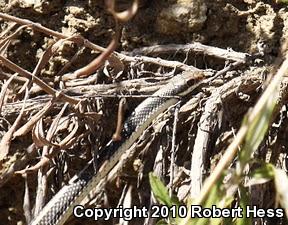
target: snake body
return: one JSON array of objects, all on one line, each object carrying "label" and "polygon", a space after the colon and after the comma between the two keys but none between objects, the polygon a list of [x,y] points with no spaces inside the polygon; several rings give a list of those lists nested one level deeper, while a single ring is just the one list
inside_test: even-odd
[{"label": "snake body", "polygon": [[110,151],[109,152],[110,157],[101,167],[99,171],[95,174],[94,173],[93,163],[91,163],[81,172],[69,181],[48,203],[30,224],[31,225],[63,225],[72,213],[75,206],[82,203],[81,202],[98,183],[112,170],[126,150],[133,145],[143,132],[159,114],[163,112],[180,100],[176,98],[158,97],[161,96],[183,96],[195,89],[200,84],[203,77],[202,72],[188,73],[187,72],[176,76],[165,86],[153,94],[153,96],[147,98],[135,108],[134,112],[128,118],[125,122],[123,127],[122,134],[123,140],[117,142],[113,141],[104,148],[104,152]]}]

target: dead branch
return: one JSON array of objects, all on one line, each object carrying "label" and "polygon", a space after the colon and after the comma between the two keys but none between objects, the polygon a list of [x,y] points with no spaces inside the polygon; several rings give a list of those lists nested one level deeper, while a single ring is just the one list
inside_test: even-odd
[{"label": "dead branch", "polygon": [[1,114],[3,103],[4,105],[5,96],[9,85],[15,77],[17,77],[18,74],[15,74],[11,76],[2,86],[0,96],[0,114]]},{"label": "dead branch", "polygon": [[23,174],[23,176],[25,184],[25,188],[23,204],[23,209],[27,225],[28,224],[31,222],[32,218],[31,212],[31,208],[29,196],[29,188],[28,184],[27,175],[25,174]]},{"label": "dead branch", "polygon": [[26,101],[28,97],[28,91],[26,88],[26,91],[22,108],[18,116],[11,127],[10,128],[4,135],[2,139],[1,138],[0,147],[0,162],[6,157],[9,152],[10,145],[13,137],[13,135],[15,131],[19,125],[20,121],[22,118],[24,113],[24,109],[26,105]]},{"label": "dead branch", "polygon": [[216,90],[209,98],[206,102],[204,110],[201,117],[194,146],[193,151],[191,166],[191,175],[190,173],[191,181],[191,196],[195,197],[199,196],[202,186],[204,179],[204,166],[207,161],[206,155],[209,150],[209,144],[211,140],[211,135],[215,133],[216,125],[220,123],[217,116],[220,112],[222,104],[227,101],[231,95],[234,95],[240,91],[243,93],[248,93],[253,90],[261,84],[262,78],[258,76],[251,77],[249,73],[248,75],[241,77],[237,77],[228,82]]},{"label": "dead branch", "polygon": [[79,103],[79,100],[76,99],[72,97],[70,97],[58,91],[57,91],[48,85],[40,79],[32,74],[26,70],[25,70],[6,58],[1,55],[0,54],[0,59],[4,65],[10,69],[11,70],[29,79],[33,79],[34,82],[39,86],[47,93],[53,96],[54,97],[56,97],[65,102],[68,102],[73,105]]},{"label": "dead branch", "polygon": [[170,197],[172,197],[173,191],[173,184],[175,169],[176,148],[176,134],[178,118],[179,114],[180,102],[180,100],[175,107],[174,118],[173,126],[172,139],[171,151],[170,162],[170,176],[169,189],[169,193]]},{"label": "dead branch", "polygon": [[[128,62],[138,63],[154,64],[163,67],[174,68],[172,69],[177,68],[183,71],[193,72],[197,71],[201,71],[201,70],[193,66],[189,65],[187,65],[178,61],[173,61],[165,60],[160,58],[156,58],[144,56],[128,57],[129,56],[125,57],[125,61]],[[209,75],[209,73],[210,72],[206,71],[207,75]],[[210,74],[211,76],[211,73]]]},{"label": "dead branch", "polygon": [[[16,23],[21,25],[25,25],[35,30],[46,34],[47,35],[53,36],[58,38],[59,39],[64,39],[69,38],[69,36],[64,34],[50,29],[43,26],[39,24],[26,19],[23,19],[13,16],[3,13],[0,13],[0,18],[4,19],[5,20],[12,21]],[[85,44],[83,45],[94,50],[98,52],[101,52],[105,50],[105,48],[99,46],[94,44],[86,39],[80,36],[74,36],[73,39],[74,42],[78,44]]]},{"label": "dead branch", "polygon": [[[92,97],[99,98],[111,97],[116,98],[120,98],[121,96],[125,96],[129,97],[131,95],[136,94],[142,97],[148,96],[152,94],[160,88],[169,82],[169,77],[158,77],[156,78],[142,78],[130,80],[127,80],[112,84],[104,84],[88,85],[64,89],[62,92],[67,95],[76,96],[80,99],[84,99]],[[44,95],[27,100],[26,104],[25,113],[42,107],[50,101],[52,100],[50,96]],[[19,101],[18,102],[8,103],[3,106],[2,116],[13,113],[17,113],[21,109],[23,102]]]},{"label": "dead branch", "polygon": [[148,55],[170,54],[174,54],[176,52],[187,53],[192,52],[201,53],[201,54],[210,56],[226,60],[228,60],[245,63],[246,62],[249,55],[250,54],[239,52],[234,51],[231,49],[223,49],[216,47],[205,45],[198,42],[194,42],[190,44],[183,44],[185,45],[177,44],[157,45],[146,47],[135,49],[131,52],[123,52],[123,53],[131,56]]}]

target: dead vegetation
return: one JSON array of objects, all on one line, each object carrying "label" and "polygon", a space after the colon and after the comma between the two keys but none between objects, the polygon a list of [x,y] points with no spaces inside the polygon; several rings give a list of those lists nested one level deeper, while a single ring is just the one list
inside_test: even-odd
[{"label": "dead vegetation", "polygon": [[[3,224],[26,224],[34,218],[52,196],[93,158],[97,162],[97,154],[112,138],[117,126],[119,100],[125,98],[128,106],[126,117],[143,100],[167,83],[174,75],[184,72],[193,73],[199,70],[205,78],[218,77],[208,84],[202,85],[178,104],[159,116],[143,134],[108,176],[94,191],[95,197],[86,203],[93,206],[114,207],[121,204],[147,206],[155,201],[151,196],[148,174],[151,170],[168,185],[170,192],[176,194],[181,201],[199,195],[204,181],[213,170],[240,128],[244,115],[257,101],[266,85],[267,76],[277,69],[283,60],[286,49],[282,45],[285,41],[285,28],[273,27],[270,20],[279,21],[287,14],[287,9],[273,3],[245,3],[247,10],[235,10],[239,3],[218,1],[212,3],[195,1],[195,7],[201,8],[201,18],[195,19],[195,26],[177,20],[165,42],[155,42],[145,29],[137,28],[129,33],[133,26],[151,21],[151,12],[160,12],[155,24],[160,39],[167,34],[167,13],[175,3],[185,12],[193,9],[187,8],[189,1],[170,1],[165,10],[160,11],[165,2],[140,1],[140,8],[135,18],[131,19],[135,12],[135,5],[129,5],[126,14],[115,14],[114,6],[108,10],[116,19],[102,12],[107,21],[104,35],[86,35],[93,29],[103,22],[84,14],[80,3],[72,1],[65,5],[71,16],[65,18],[71,29],[76,27],[80,33],[74,34],[56,31],[59,24],[50,29],[39,21],[24,19],[11,9],[24,8],[42,16],[51,14],[59,8],[40,0],[43,4],[28,6],[10,4],[6,11],[14,13],[0,13],[1,23],[0,46],[1,76],[0,110],[1,114],[0,172],[0,218]],[[254,154],[258,160],[250,165],[256,167],[261,160],[272,163],[280,168],[285,168],[287,117],[287,80],[284,79],[273,123],[265,139]],[[274,197],[275,191],[271,183],[251,187],[251,204],[263,207],[272,207],[277,203]],[[236,35],[244,25],[239,23],[244,17],[248,23],[248,29],[262,30],[251,39],[246,38],[253,33],[241,33],[234,40],[230,35]],[[227,24],[220,19],[216,22],[213,17],[220,14],[220,9],[225,9],[223,17],[234,16],[227,21],[233,28],[228,35]],[[153,218],[135,220],[130,224],[153,224]],[[106,47],[94,44],[99,36],[105,40]],[[180,41],[189,38],[210,44]],[[180,34],[175,33],[175,29],[179,24],[183,26]],[[286,224],[286,218],[278,219],[277,224]],[[122,10],[127,8],[124,1],[124,6],[116,5]],[[212,32],[217,23],[220,30]],[[268,218],[260,223],[274,222]],[[103,10],[107,8],[101,3],[99,7]],[[148,43],[146,39],[150,40],[148,47],[140,47]],[[74,218],[69,224],[78,224]],[[96,223],[87,219],[87,225]],[[51,27],[51,21],[46,21],[47,26]],[[238,41],[245,36],[244,43]],[[175,35],[177,43],[171,41]],[[283,25],[288,20],[281,20]],[[113,223],[119,222],[116,218]]]}]

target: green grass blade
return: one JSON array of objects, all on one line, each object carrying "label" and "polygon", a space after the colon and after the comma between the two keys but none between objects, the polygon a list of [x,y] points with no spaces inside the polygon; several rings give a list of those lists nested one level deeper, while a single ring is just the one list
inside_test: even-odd
[{"label": "green grass blade", "polygon": [[149,173],[149,179],[152,191],[156,199],[159,203],[167,206],[170,207],[175,206],[173,205],[179,206],[179,201],[175,198],[169,196],[169,192],[168,189],[159,178],[152,173]]}]

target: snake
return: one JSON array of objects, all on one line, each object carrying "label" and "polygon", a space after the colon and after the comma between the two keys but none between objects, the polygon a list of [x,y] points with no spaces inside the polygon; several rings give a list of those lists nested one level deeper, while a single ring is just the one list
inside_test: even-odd
[{"label": "snake", "polygon": [[[93,163],[89,163],[80,173],[75,175],[67,184],[63,186],[60,190],[44,207],[30,224],[31,225],[63,225],[71,215],[75,206],[80,204],[83,200],[99,182],[107,176],[121,158],[122,155],[134,144],[141,135],[158,116],[174,105],[179,101],[179,98],[186,96],[198,87],[203,81],[215,79],[211,77],[208,79],[204,79],[205,76],[201,70],[189,72],[187,71],[179,74],[170,79],[168,83],[162,87],[152,95],[141,102],[124,122],[121,134],[122,139],[117,141],[111,141],[101,150],[100,154],[102,153],[109,154],[106,160],[99,163],[99,170],[95,171]],[[101,156],[98,156],[99,160],[101,160]]]}]

